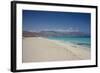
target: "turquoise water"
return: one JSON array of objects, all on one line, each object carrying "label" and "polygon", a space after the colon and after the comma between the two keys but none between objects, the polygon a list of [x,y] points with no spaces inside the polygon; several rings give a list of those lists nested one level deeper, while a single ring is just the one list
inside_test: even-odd
[{"label": "turquoise water", "polygon": [[47,37],[50,39],[57,40],[67,43],[69,42],[72,43],[83,46],[90,47],[91,45],[91,40],[90,36],[55,36],[57,37],[54,36],[52,37]]}]

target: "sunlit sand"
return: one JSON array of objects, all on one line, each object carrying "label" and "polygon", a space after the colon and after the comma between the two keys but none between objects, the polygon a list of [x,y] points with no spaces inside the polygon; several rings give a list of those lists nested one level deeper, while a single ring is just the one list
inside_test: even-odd
[{"label": "sunlit sand", "polygon": [[90,59],[90,51],[85,49],[87,47],[83,47],[75,44],[69,43],[65,43],[60,41],[47,39],[48,38],[38,37],[24,37],[23,39],[23,43],[22,56],[22,60],[24,63],[33,62],[38,62],[53,61],[58,61],[73,60],[85,60]]}]

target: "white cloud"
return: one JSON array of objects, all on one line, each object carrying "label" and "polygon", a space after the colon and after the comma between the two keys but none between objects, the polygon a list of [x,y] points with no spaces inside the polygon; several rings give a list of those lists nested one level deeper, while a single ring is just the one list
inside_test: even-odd
[{"label": "white cloud", "polygon": [[45,29],[41,31],[52,31],[65,32],[78,32],[79,30],[79,29],[75,27],[74,28],[72,27],[68,27],[70,28],[62,29],[56,29],[58,28],[54,29]]}]

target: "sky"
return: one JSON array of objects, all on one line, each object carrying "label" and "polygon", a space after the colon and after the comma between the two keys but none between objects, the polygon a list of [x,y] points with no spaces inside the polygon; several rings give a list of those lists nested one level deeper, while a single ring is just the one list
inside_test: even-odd
[{"label": "sky", "polygon": [[46,11],[41,11],[27,10],[23,10],[22,21],[23,27],[23,31],[30,31],[34,32],[45,31],[56,31],[65,32],[78,31],[88,33],[90,33],[91,21],[91,14],[89,13],[83,13],[67,12],[62,12]]}]

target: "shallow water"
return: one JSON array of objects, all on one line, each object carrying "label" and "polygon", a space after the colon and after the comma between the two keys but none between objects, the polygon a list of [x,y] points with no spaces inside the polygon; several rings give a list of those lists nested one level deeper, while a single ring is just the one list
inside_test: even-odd
[{"label": "shallow water", "polygon": [[67,43],[69,42],[72,43],[83,46],[90,48],[91,44],[91,40],[90,36],[55,36],[57,37],[54,36],[52,37],[47,37],[50,39],[57,40]]}]

